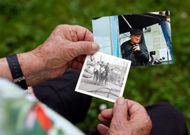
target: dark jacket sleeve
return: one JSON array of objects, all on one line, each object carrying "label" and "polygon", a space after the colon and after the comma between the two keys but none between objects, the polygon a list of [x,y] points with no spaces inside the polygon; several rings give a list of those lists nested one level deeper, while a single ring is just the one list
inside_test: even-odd
[{"label": "dark jacket sleeve", "polygon": [[70,121],[75,124],[84,120],[85,117],[89,108],[91,101],[91,97],[75,92],[75,87],[80,73],[78,71],[70,70],[72,71],[68,71],[62,76],[53,80],[50,80],[43,83],[37,86],[33,87],[34,91],[34,93],[39,100],[57,112]]},{"label": "dark jacket sleeve", "polygon": [[121,52],[122,58],[126,58],[126,57],[125,44],[127,43],[124,42],[121,46]]},{"label": "dark jacket sleeve", "polygon": [[134,56],[131,49],[128,49],[128,42],[124,42],[121,46],[121,50],[122,58],[133,61],[134,60]]},{"label": "dark jacket sleeve", "polygon": [[142,60],[140,61],[144,61],[142,62],[146,64],[149,60],[149,55],[148,50],[144,42],[140,44],[140,49],[141,51],[138,56],[139,58],[140,59]]}]

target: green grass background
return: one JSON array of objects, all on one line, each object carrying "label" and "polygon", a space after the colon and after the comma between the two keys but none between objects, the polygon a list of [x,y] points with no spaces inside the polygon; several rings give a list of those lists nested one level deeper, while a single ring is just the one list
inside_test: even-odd
[{"label": "green grass background", "polygon": [[[10,54],[22,52],[30,50],[41,44],[49,35],[55,26],[59,24],[75,24],[84,26],[91,30],[92,28],[91,23],[91,19],[98,16],[113,15],[129,13],[141,13],[153,11],[167,10],[171,11],[173,49],[175,64],[171,65],[163,65],[146,68],[139,68],[131,69],[129,75],[124,96],[137,101],[146,106],[160,102],[169,102],[181,111],[184,115],[187,121],[188,129],[190,129],[190,79],[189,75],[190,69],[190,6],[190,0],[177,1],[177,0],[105,0],[96,0],[92,1],[88,0],[0,0],[0,58]],[[97,117],[99,104],[106,103],[108,106],[112,106],[111,103],[94,98],[85,121],[77,125],[84,130],[95,126],[98,122]]]}]

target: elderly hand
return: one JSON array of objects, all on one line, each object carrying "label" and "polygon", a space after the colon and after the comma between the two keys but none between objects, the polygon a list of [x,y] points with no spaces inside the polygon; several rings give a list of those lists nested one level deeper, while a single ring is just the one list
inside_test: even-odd
[{"label": "elderly hand", "polygon": [[[82,65],[84,61],[85,55],[92,54],[96,52],[99,48],[98,44],[93,43],[93,37],[91,32],[85,28],[80,26],[64,25],[58,25],[53,31],[47,40],[41,45],[35,49],[29,52],[20,54],[17,54],[19,62],[27,83],[30,86],[34,85],[43,81],[57,77],[61,75],[69,68],[81,69]],[[0,69],[1,71],[0,76],[2,76],[12,81],[12,77],[5,58],[1,58],[3,59],[0,59]]]},{"label": "elderly hand", "polygon": [[152,125],[150,118],[147,113],[143,106],[136,102],[122,98],[119,98],[114,105],[113,109],[107,109],[101,112],[98,117],[101,123],[97,127],[99,131],[102,135],[149,135],[150,131],[151,131]]}]

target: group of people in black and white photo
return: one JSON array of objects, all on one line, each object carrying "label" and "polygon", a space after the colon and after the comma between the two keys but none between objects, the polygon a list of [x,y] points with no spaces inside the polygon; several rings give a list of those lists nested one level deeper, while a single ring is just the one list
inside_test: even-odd
[{"label": "group of people in black and white photo", "polygon": [[93,74],[94,72],[93,77],[93,81],[95,81],[95,84],[99,84],[106,85],[108,81],[109,67],[109,63],[108,62],[106,63],[103,61],[97,61],[95,65],[94,66],[94,70]]}]

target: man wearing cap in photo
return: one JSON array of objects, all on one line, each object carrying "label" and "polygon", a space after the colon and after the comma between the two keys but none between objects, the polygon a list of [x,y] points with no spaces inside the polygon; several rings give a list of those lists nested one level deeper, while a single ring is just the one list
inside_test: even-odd
[{"label": "man wearing cap in photo", "polygon": [[138,29],[132,29],[130,32],[131,35],[130,36],[131,39],[128,41],[124,42],[121,46],[121,50],[122,58],[127,59],[132,61],[131,65],[134,66],[147,65],[147,64],[149,60],[149,56],[147,48],[145,44],[142,39],[142,30]]}]

